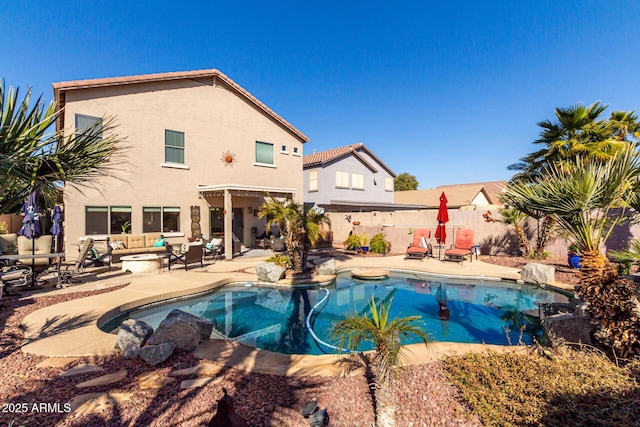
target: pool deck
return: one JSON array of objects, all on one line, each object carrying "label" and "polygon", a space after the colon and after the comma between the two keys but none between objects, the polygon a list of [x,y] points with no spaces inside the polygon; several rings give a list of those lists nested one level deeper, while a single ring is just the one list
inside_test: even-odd
[{"label": "pool deck", "polygon": [[[99,355],[109,355],[115,353],[116,335],[103,332],[97,326],[98,320],[104,316],[111,317],[136,306],[204,291],[232,282],[257,281],[254,266],[264,261],[266,257],[238,257],[231,261],[218,261],[205,267],[186,271],[180,269],[167,271],[166,266],[160,274],[136,274],[120,275],[53,291],[48,294],[95,290],[130,283],[127,287],[110,292],[57,304],[35,311],[24,318],[25,340],[22,348],[24,352],[51,357],[63,357]],[[195,354],[204,359],[209,359],[229,367],[251,371],[284,375],[335,375],[335,355],[314,356],[283,355],[260,350],[225,341],[213,341],[201,345]],[[493,278],[499,279],[520,280],[519,269],[501,267],[475,260],[462,264],[455,262],[442,262],[435,259],[415,260],[404,260],[404,256],[347,256],[339,254],[334,258],[338,270],[357,268],[382,268],[393,270],[423,272],[454,277],[471,277],[489,280]],[[427,350],[423,345],[411,344],[409,363],[414,364],[436,360],[444,356],[472,351],[483,351],[490,348],[497,351],[515,351],[516,347],[493,346],[477,344],[435,343]]]}]

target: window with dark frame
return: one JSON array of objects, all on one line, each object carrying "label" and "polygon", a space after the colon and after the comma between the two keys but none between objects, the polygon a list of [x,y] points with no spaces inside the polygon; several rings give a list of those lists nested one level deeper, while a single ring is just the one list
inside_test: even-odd
[{"label": "window with dark frame", "polygon": [[165,162],[170,163],[185,164],[185,137],[183,132],[176,131],[170,130],[165,130]]}]

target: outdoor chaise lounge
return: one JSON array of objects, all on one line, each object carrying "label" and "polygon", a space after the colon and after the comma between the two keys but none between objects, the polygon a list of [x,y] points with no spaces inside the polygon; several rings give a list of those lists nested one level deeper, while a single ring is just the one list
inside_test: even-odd
[{"label": "outdoor chaise lounge", "polygon": [[60,278],[62,282],[68,284],[81,281],[76,278],[83,273],[85,272],[86,262],[91,256],[91,250],[94,244],[93,238],[87,238],[83,243],[76,259],[74,260],[66,260],[63,264],[65,268],[60,270]]},{"label": "outdoor chaise lounge", "polygon": [[468,255],[470,261],[472,261],[472,257],[474,242],[474,231],[469,229],[459,229],[456,235],[454,247],[445,251],[444,257],[444,261],[457,261],[463,263],[465,257]]},{"label": "outdoor chaise lounge", "polygon": [[430,241],[430,229],[415,229],[413,235],[413,241],[407,249],[405,259],[418,259],[423,260],[424,258],[432,255],[432,247]]}]

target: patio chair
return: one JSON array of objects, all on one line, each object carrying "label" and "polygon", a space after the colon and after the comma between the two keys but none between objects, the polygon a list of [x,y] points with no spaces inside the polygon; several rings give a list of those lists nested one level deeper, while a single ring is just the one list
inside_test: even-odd
[{"label": "patio chair", "polygon": [[0,281],[5,288],[7,295],[12,295],[11,289],[18,287],[27,286],[31,284],[31,279],[33,272],[30,266],[22,265],[3,266],[0,270]]},{"label": "patio chair", "polygon": [[432,232],[428,229],[415,229],[413,235],[413,241],[407,249],[405,259],[419,259],[422,261],[426,257],[432,256],[432,248],[430,234]]},{"label": "patio chair", "polygon": [[276,237],[272,235],[270,238],[270,243],[271,247],[274,252],[285,252],[286,250],[286,246],[284,240]]},{"label": "patio chair", "polygon": [[203,258],[212,257],[213,260],[222,255],[223,249],[223,238],[213,236],[209,242],[204,245],[203,250]]},{"label": "patio chair", "polygon": [[183,263],[185,266],[185,271],[188,270],[188,265],[194,263],[199,262],[201,267],[203,267],[203,248],[202,244],[194,244],[192,243],[187,245],[185,252],[179,254],[171,253],[168,260],[168,268],[170,271],[172,263]]},{"label": "patio chair", "polygon": [[468,255],[471,262],[474,248],[474,231],[469,229],[459,229],[456,236],[454,245],[452,249],[445,250],[443,261],[457,261],[463,263],[466,256]]},{"label": "patio chair", "polygon": [[81,281],[77,277],[84,273],[87,266],[87,263],[92,266],[91,255],[91,249],[93,248],[94,242],[93,238],[87,238],[83,243],[75,260],[65,260],[61,266],[60,277],[60,281],[67,284],[78,283]]},{"label": "patio chair", "polygon": [[[52,253],[52,235],[43,235],[38,237],[35,241],[24,236],[18,236],[17,240],[18,252],[19,255],[44,255]],[[32,260],[28,259],[24,260],[18,260],[18,263],[32,267],[37,271],[45,270],[49,267],[51,260],[50,258],[37,258]]]}]

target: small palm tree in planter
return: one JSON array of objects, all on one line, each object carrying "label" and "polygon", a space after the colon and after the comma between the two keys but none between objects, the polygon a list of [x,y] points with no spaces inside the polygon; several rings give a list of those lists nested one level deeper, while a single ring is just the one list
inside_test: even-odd
[{"label": "small palm tree in planter", "polygon": [[[373,391],[376,426],[394,426],[395,400],[395,388],[399,366],[406,360],[400,338],[415,334],[427,347],[432,340],[417,323],[421,316],[397,317],[390,320],[389,315],[392,299],[386,304],[382,302],[378,308],[373,297],[369,306],[370,316],[366,314],[358,314],[348,315],[343,319],[334,323],[330,332],[333,337],[338,340],[339,351],[351,351],[350,356],[339,361],[347,374],[357,369],[363,369]],[[362,343],[370,343],[375,349],[371,352],[359,352]]]}]

